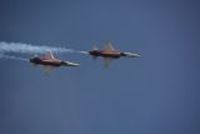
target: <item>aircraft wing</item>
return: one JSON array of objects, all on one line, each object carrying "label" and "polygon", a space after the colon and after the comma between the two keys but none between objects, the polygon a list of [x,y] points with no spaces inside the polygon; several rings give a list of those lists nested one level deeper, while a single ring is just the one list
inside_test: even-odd
[{"label": "aircraft wing", "polygon": [[46,75],[49,75],[55,68],[51,66],[43,66],[44,71]]},{"label": "aircraft wing", "polygon": [[110,58],[106,57],[105,59],[104,57],[104,64],[105,68],[109,68],[110,65],[112,61],[112,58]]}]

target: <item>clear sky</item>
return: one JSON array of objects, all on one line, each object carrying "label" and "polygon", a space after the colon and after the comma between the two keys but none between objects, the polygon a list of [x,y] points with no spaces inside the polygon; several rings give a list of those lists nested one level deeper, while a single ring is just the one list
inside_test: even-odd
[{"label": "clear sky", "polygon": [[41,68],[35,67],[26,62],[0,59],[0,133],[5,134],[123,134],[200,134],[200,101],[199,97],[200,91],[200,59],[200,37],[200,2],[193,0],[172,1],[168,0],[153,1],[147,0],[106,0],[93,1],[85,0],[56,0],[52,1],[42,0],[0,0],[0,41],[29,43],[39,45],[59,46],[81,50],[90,50],[94,42],[100,47],[108,40],[111,40],[116,48],[126,51],[135,51],[143,56],[136,59],[127,59],[125,58],[113,61],[109,69],[105,69],[103,65],[102,58],[98,58],[95,62],[90,56],[78,54],[59,54],[58,56],[64,59],[80,63],[82,65],[78,68],[62,68],[54,70],[49,76],[45,75]]}]

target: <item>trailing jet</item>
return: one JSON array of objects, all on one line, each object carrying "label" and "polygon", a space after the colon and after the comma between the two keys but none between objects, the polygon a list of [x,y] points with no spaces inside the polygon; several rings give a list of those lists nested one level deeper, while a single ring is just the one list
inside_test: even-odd
[{"label": "trailing jet", "polygon": [[75,67],[79,66],[79,64],[67,61],[65,61],[55,58],[53,54],[50,52],[42,56],[34,56],[34,57],[29,59],[30,63],[32,63],[36,65],[43,65],[48,68],[59,67],[64,66]]},{"label": "trailing jet", "polygon": [[108,67],[112,59],[117,59],[121,57],[130,57],[134,58],[136,57],[140,57],[140,55],[135,53],[129,52],[123,52],[116,50],[113,46],[111,42],[107,42],[109,43],[106,43],[105,48],[101,50],[100,50],[95,46],[94,45],[93,50],[89,51],[88,53],[94,57],[94,58],[99,57],[99,56],[104,58],[105,62],[105,66]]}]

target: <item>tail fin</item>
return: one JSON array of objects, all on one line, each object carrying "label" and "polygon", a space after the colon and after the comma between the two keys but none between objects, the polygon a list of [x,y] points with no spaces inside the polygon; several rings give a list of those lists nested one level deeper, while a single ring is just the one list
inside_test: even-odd
[{"label": "tail fin", "polygon": [[51,51],[48,52],[48,53],[42,56],[43,59],[56,59]]},{"label": "tail fin", "polygon": [[106,50],[114,51],[115,49],[113,46],[111,41],[107,41],[104,47],[105,51]]},{"label": "tail fin", "polygon": [[98,50],[97,46],[95,45],[97,44],[94,44],[92,49],[94,50]]}]

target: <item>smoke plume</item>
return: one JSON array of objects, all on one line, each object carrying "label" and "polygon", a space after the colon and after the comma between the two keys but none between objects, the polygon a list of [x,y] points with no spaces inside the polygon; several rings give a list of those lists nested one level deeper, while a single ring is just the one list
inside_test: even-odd
[{"label": "smoke plume", "polygon": [[70,49],[58,47],[42,46],[37,46],[29,44],[21,43],[13,43],[15,42],[10,43],[4,42],[0,42],[0,53],[13,53],[30,54],[43,54],[47,52],[51,52],[49,51],[56,53],[64,53],[66,52],[71,53],[76,52],[72,49]]},{"label": "smoke plume", "polygon": [[12,56],[14,55],[10,56],[12,55],[6,55],[2,53],[0,53],[0,58],[6,59],[17,60],[24,61],[28,61],[28,59],[26,58],[21,57],[17,56]]}]

